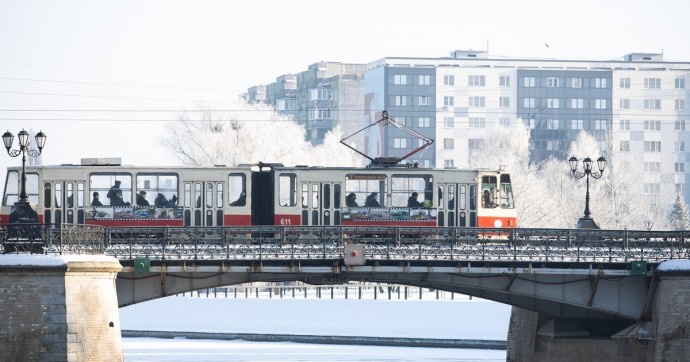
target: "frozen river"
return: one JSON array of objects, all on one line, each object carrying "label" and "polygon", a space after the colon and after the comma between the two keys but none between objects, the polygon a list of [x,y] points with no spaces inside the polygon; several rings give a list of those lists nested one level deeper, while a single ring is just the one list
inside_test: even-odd
[{"label": "frozen river", "polygon": [[[245,333],[356,336],[421,338],[506,340],[510,306],[478,299],[470,300],[463,296],[450,300],[321,299],[263,298],[221,298],[188,296],[168,297],[119,309],[122,330],[140,330]],[[137,338],[123,338],[123,347],[126,361],[385,361],[505,361],[505,351],[460,349],[358,346],[231,341]]]}]

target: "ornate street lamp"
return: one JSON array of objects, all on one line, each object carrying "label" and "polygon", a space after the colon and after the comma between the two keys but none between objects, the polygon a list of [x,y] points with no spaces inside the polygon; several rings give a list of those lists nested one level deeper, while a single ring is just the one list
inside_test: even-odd
[{"label": "ornate street lamp", "polygon": [[578,220],[577,228],[592,229],[600,229],[591,216],[589,205],[590,196],[589,195],[589,178],[590,176],[595,179],[599,179],[603,174],[606,164],[606,159],[603,157],[599,157],[596,162],[597,162],[598,172],[593,170],[593,161],[588,157],[582,161],[583,167],[583,172],[577,172],[578,162],[577,158],[573,156],[568,160],[573,176],[579,179],[586,178],[586,201],[585,205],[584,216]]},{"label": "ornate street lamp", "polygon": [[14,139],[14,135],[8,131],[3,134],[2,139],[8,154],[12,157],[22,156],[21,193],[20,191],[19,200],[12,208],[10,215],[10,223],[38,223],[38,217],[36,212],[30,204],[26,187],[27,180],[26,171],[26,163],[27,155],[30,157],[38,157],[41,153],[46,141],[47,137],[41,130],[35,136],[35,140],[38,150],[34,150],[30,149],[29,134],[27,131],[23,130],[18,133],[19,149],[11,149]]}]

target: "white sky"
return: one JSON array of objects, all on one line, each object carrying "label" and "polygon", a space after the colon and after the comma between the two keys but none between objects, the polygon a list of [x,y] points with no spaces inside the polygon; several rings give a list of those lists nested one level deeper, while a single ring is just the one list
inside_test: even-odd
[{"label": "white sky", "polygon": [[[79,163],[81,157],[122,157],[125,164],[152,165],[177,164],[160,144],[167,120],[174,120],[181,110],[196,109],[206,101],[228,99],[254,85],[270,83],[283,74],[298,73],[319,60],[364,63],[391,56],[441,57],[457,49],[487,49],[495,56],[595,59],[615,59],[633,51],[663,52],[666,60],[690,61],[690,49],[687,45],[689,2],[681,0],[633,1],[474,1],[350,0],[337,2],[317,0],[216,1],[144,0],[92,1],[0,0],[0,128],[16,134],[23,128],[45,131],[48,137],[43,159],[44,164]],[[0,155],[0,170],[21,160]]]}]

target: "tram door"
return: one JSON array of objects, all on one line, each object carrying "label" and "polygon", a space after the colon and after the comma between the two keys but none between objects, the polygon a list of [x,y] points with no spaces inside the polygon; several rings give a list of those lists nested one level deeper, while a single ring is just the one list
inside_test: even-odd
[{"label": "tram door", "polygon": [[62,181],[58,182],[46,182],[44,185],[44,223],[49,224],[84,224],[85,215],[84,206],[84,183],[80,181]]},{"label": "tram door", "polygon": [[219,182],[200,182],[192,182],[184,184],[184,226],[223,226],[223,183]]},{"label": "tram door", "polygon": [[439,216],[438,218],[439,226],[458,227],[477,227],[477,186],[473,184],[441,184],[439,187]]},{"label": "tram door", "polygon": [[302,225],[340,225],[340,219],[341,197],[342,187],[340,183],[328,183],[302,182]]}]

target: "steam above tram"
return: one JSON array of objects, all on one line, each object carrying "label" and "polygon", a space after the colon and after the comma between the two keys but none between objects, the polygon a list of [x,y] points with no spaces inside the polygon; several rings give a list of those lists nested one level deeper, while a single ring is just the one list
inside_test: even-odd
[{"label": "steam above tram", "polygon": [[[477,169],[473,170],[396,167],[369,168],[285,166],[278,164],[243,165],[235,167],[139,167],[123,165],[118,158],[82,159],[81,165],[27,166],[27,191],[42,224],[92,224],[106,226],[231,226],[274,225],[297,226],[303,225],[400,226],[431,227],[440,226],[503,228],[516,228],[516,213],[511,184],[510,175],[502,170]],[[7,172],[0,214],[0,223],[8,223],[11,208],[19,198],[22,167],[10,167]]]}]

